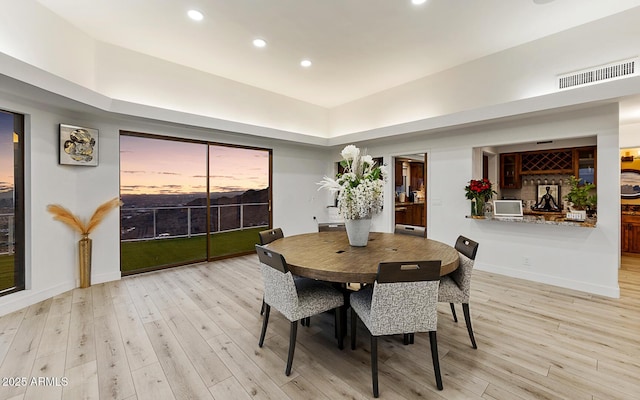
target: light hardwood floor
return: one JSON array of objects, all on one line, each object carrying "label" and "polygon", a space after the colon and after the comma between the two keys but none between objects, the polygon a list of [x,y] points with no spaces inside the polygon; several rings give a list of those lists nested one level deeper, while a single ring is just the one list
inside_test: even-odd
[{"label": "light hardwood floor", "polygon": [[[69,292],[0,318],[0,399],[219,399],[371,399],[371,389],[368,333],[360,328],[357,350],[338,350],[333,337],[333,318],[327,314],[312,318],[311,328],[300,327],[292,374],[287,378],[284,373],[288,342],[289,322],[273,310],[264,348],[257,345],[260,328],[261,280],[255,255],[147,274]],[[463,320],[454,324],[447,304],[440,305],[437,333],[444,391],[436,391],[427,335],[418,333],[413,346],[403,346],[400,336],[379,340],[380,396],[384,399],[578,399],[582,400],[640,399],[640,258],[624,257],[620,277],[621,299],[611,299],[476,271],[473,278],[471,311],[479,349],[472,350]],[[58,378],[43,385],[39,377]],[[27,386],[17,386],[25,377]]]}]

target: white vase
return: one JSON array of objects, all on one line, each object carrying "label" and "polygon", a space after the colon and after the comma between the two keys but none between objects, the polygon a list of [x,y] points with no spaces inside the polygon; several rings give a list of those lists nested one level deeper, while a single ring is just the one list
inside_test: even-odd
[{"label": "white vase", "polygon": [[345,219],[345,225],[350,245],[353,246],[360,247],[367,246],[368,238],[371,225],[371,218],[364,218],[360,219]]}]

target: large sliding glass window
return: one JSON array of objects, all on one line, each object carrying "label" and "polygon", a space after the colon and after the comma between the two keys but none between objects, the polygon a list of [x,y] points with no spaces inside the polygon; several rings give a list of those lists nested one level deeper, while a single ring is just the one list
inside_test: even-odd
[{"label": "large sliding glass window", "polygon": [[24,228],[23,165],[24,119],[23,115],[0,111],[0,296],[25,289],[24,272]]},{"label": "large sliding glass window", "polygon": [[269,199],[269,171],[270,159],[268,151],[260,149],[252,149],[213,145],[209,145],[210,215],[210,227],[211,257],[218,257],[254,251],[258,236],[258,232],[270,227]]},{"label": "large sliding glass window", "polygon": [[246,253],[254,250],[259,231],[270,227],[269,189],[270,173],[270,150],[228,146],[204,142],[188,141],[122,132],[120,140],[121,197],[124,204],[121,210],[121,268],[123,275]]}]

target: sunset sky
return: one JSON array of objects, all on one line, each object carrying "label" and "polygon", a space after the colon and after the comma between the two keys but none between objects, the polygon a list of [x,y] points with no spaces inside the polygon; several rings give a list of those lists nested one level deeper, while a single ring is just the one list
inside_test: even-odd
[{"label": "sunset sky", "polygon": [[[169,194],[202,193],[206,192],[206,169],[207,145],[202,144],[128,136],[120,136],[121,194]],[[262,189],[268,186],[268,170],[269,156],[268,151],[252,150],[221,146],[210,146],[210,160],[211,192],[243,191],[249,189]]]},{"label": "sunset sky", "polygon": [[14,170],[13,147],[13,115],[0,111],[0,193],[8,191],[12,189],[14,184]]}]

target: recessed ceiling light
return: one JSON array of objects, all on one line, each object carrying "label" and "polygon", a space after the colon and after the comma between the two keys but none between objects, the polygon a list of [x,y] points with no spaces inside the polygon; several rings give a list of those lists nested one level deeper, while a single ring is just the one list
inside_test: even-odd
[{"label": "recessed ceiling light", "polygon": [[311,60],[305,59],[300,62],[300,64],[301,66],[307,68],[311,66],[312,64]]},{"label": "recessed ceiling light", "polygon": [[414,5],[418,5],[422,4],[426,2],[426,0],[412,0],[412,2]]},{"label": "recessed ceiling light", "polygon": [[258,38],[253,40],[253,44],[255,47],[262,48],[266,46],[267,42],[263,39]]},{"label": "recessed ceiling light", "polygon": [[203,13],[197,10],[192,10],[189,10],[187,14],[192,20],[199,21],[203,20],[204,16]]}]

